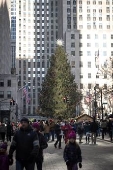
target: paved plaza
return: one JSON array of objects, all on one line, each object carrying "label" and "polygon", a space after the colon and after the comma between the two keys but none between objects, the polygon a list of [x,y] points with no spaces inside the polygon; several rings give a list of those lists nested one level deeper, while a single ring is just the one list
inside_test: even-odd
[{"label": "paved plaza", "polygon": [[[100,140],[98,140],[96,145],[88,144],[85,143],[85,140],[82,141],[84,142],[80,145],[81,147],[83,158],[83,166],[82,170],[112,170],[113,168],[113,143],[108,142]],[[44,152],[44,159],[43,170],[66,170],[66,166],[63,159],[63,150],[65,145],[63,141],[62,144],[62,149],[55,149],[54,146],[54,142],[49,142],[49,146]],[[10,170],[15,170],[15,163],[11,168],[10,166]],[[35,170],[37,170],[36,167]]]}]

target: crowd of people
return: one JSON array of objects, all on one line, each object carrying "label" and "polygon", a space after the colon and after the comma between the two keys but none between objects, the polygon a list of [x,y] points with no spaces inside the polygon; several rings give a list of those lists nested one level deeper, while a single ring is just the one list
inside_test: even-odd
[{"label": "crowd of people", "polygon": [[[51,119],[46,121],[39,121],[33,120],[35,121],[31,122],[26,118],[22,118],[20,122],[15,125],[16,124],[11,124],[9,121],[7,125],[6,125],[2,123],[0,125],[0,133],[1,137],[0,150],[0,170],[9,170],[9,165],[13,165],[13,154],[15,150],[16,152],[16,170],[23,170],[24,167],[27,170],[34,170],[34,167],[36,163],[37,169],[38,170],[42,170],[43,158],[43,150],[47,148],[48,146],[48,142],[52,141],[53,143],[54,148],[62,149],[62,141],[66,142],[65,143],[65,147],[63,153],[63,157],[66,164],[68,170],[77,170],[79,165],[79,168],[82,168],[82,161],[81,150],[79,145],[81,142],[82,144],[82,139],[85,134],[85,139],[88,144],[91,142],[92,144],[96,144],[96,137],[102,135],[102,139],[104,139],[104,135],[109,134],[110,138],[111,142],[112,141],[113,129],[113,120],[112,122],[109,118],[109,121],[105,121],[97,122],[94,118],[93,122],[85,121],[77,123],[73,119],[69,121],[61,121],[59,120],[55,121]],[[7,152],[7,142],[10,141],[10,147],[8,153]],[[79,142],[79,144],[75,141],[78,136]],[[11,139],[12,136],[12,141]]]}]

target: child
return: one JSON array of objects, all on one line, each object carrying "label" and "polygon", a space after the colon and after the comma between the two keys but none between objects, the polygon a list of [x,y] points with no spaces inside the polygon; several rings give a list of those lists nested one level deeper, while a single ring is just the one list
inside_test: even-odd
[{"label": "child", "polygon": [[81,150],[79,146],[76,142],[75,139],[76,141],[76,136],[75,132],[71,132],[68,136],[69,141],[67,143],[64,150],[63,156],[67,166],[67,170],[78,170],[77,162],[78,164],[79,162],[79,168],[82,168],[82,163],[81,163],[82,161]]},{"label": "child", "polygon": [[7,143],[5,142],[3,143],[1,143],[0,146],[0,170],[9,170],[9,165],[12,165],[13,164],[13,160],[11,158],[10,160],[7,154]]}]

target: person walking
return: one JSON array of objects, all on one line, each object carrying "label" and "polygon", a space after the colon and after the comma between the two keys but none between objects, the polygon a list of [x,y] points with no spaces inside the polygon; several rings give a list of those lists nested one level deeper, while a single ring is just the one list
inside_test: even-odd
[{"label": "person walking", "polygon": [[13,163],[13,159],[9,159],[8,155],[7,154],[7,143],[5,142],[1,143],[0,144],[0,170],[9,170],[9,165],[12,165]]},{"label": "person walking", "polygon": [[11,124],[9,123],[11,122],[8,122],[7,127],[7,131],[6,135],[7,139],[7,143],[9,140],[11,143],[11,136],[13,133],[13,129]]},{"label": "person walking", "polygon": [[0,133],[2,141],[3,143],[5,141],[6,129],[5,124],[3,123],[1,123],[0,129]]},{"label": "person walking", "polygon": [[51,141],[54,141],[55,135],[55,123],[51,118],[49,122],[50,128],[50,133],[52,138]]},{"label": "person walking", "polygon": [[45,138],[43,134],[41,133],[40,133],[39,129],[40,131],[40,127],[39,123],[36,122],[32,124],[32,126],[34,130],[34,132],[35,130],[39,139],[39,143],[40,149],[39,147],[39,152],[35,160],[35,162],[37,166],[37,170],[42,170],[43,156],[43,150],[47,148],[48,146],[48,145]]},{"label": "person walking", "polygon": [[62,149],[61,146],[61,138],[62,140],[61,129],[60,123],[59,120],[55,126],[55,132],[57,139],[54,145],[55,148],[57,148],[57,144],[58,144],[58,148],[61,149]]},{"label": "person walking", "polygon": [[50,134],[50,127],[48,121],[46,121],[44,127],[44,135],[46,139],[47,143],[49,140],[50,136],[49,132]]},{"label": "person walking", "polygon": [[84,132],[84,128],[82,123],[80,123],[77,128],[77,132],[79,137],[79,143],[82,143],[82,139]]},{"label": "person walking", "polygon": [[13,153],[16,149],[16,170],[23,170],[25,168],[27,170],[34,170],[35,160],[36,156],[38,155],[39,147],[39,140],[36,132],[34,131],[33,130],[29,124],[29,120],[25,117],[21,119],[21,126],[19,130],[18,129],[14,135],[13,140],[10,147],[9,152],[9,158],[11,158],[13,157]]},{"label": "person walking", "polygon": [[95,122],[95,118],[94,118],[92,123],[91,124],[90,128],[91,132],[91,136],[92,144],[96,144],[96,139],[97,135],[98,125],[96,121]]},{"label": "person walking", "polygon": [[75,132],[71,132],[68,137],[69,140],[66,145],[64,149],[63,155],[64,161],[65,161],[67,166],[67,170],[78,170],[78,165],[76,164],[79,164],[79,168],[82,168],[82,159],[80,146],[77,144],[76,140],[76,136]]},{"label": "person walking", "polygon": [[90,122],[86,122],[84,126],[84,128],[86,136],[86,143],[88,143],[89,145],[90,139]]}]

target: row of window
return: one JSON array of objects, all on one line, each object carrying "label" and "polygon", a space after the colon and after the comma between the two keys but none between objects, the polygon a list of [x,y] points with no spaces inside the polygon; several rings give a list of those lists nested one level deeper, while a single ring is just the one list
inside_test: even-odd
[{"label": "row of window", "polygon": [[[7,98],[10,99],[11,99],[11,91],[7,91]],[[4,98],[4,91],[0,91],[0,98]]]},{"label": "row of window", "polygon": [[[95,86],[89,83],[87,87],[88,89],[92,89],[93,86]],[[84,84],[80,83],[80,89],[84,89]],[[104,84],[104,89],[107,89],[107,84]],[[99,88],[99,84],[96,84],[96,88],[98,89]]]},{"label": "row of window", "polygon": [[[91,79],[92,77],[91,73],[88,73],[88,79]],[[80,79],[84,78],[83,77],[83,74],[80,74]],[[107,79],[107,75],[105,73],[104,78],[105,79]],[[99,79],[99,75],[96,75],[96,78]],[[85,77],[86,79],[86,76]]]},{"label": "row of window", "polygon": [[[72,42],[71,45],[72,48],[75,47],[75,42]],[[87,47],[91,47],[92,44],[91,43],[87,43]],[[83,43],[79,43],[79,47],[83,47]],[[99,43],[95,43],[95,47],[99,47]],[[103,47],[107,47],[107,43],[103,43]],[[111,43],[111,47],[113,47],[113,43]],[[113,53],[113,51],[110,52]],[[85,43],[85,45],[86,45],[86,44]]]},{"label": "row of window", "polygon": [[[92,36],[94,37],[92,38],[98,39],[100,37],[98,36],[100,35],[96,34]],[[87,39],[91,39],[92,37],[91,38],[92,35],[91,34],[87,34]],[[71,39],[75,39],[75,37],[76,39],[75,34],[71,34]],[[79,39],[82,39],[83,37],[83,35],[81,34],[79,34]],[[103,34],[103,39],[106,39],[107,38],[106,34]],[[111,34],[111,39],[113,39],[113,34]]]},{"label": "row of window", "polygon": [[[0,87],[4,87],[4,80],[2,79],[0,79]],[[11,87],[11,80],[7,80],[7,87]]]}]

